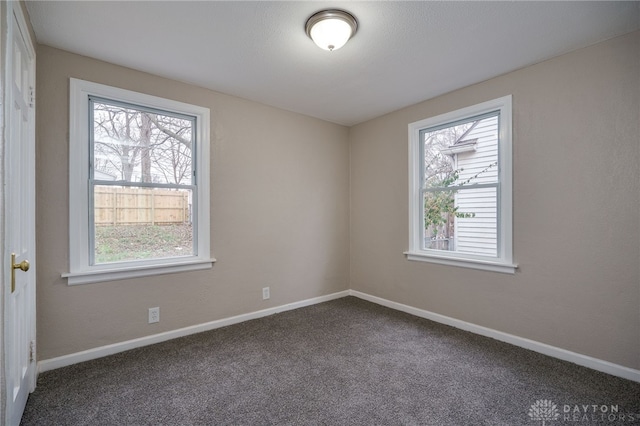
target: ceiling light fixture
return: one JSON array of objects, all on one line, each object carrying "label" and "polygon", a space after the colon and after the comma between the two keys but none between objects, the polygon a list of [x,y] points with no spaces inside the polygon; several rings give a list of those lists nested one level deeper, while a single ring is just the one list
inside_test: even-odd
[{"label": "ceiling light fixture", "polygon": [[358,25],[356,18],[346,11],[334,9],[330,9],[317,12],[308,19],[305,26],[307,35],[322,49],[332,51],[341,48],[356,32]]}]

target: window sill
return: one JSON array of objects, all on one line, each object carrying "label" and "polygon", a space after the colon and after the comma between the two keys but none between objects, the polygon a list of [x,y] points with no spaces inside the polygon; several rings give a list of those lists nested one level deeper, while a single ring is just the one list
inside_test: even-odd
[{"label": "window sill", "polygon": [[68,279],[68,285],[72,285],[85,284],[125,279],[174,273],[208,269],[212,268],[213,264],[216,260],[212,258],[207,260],[196,260],[168,262],[160,265],[130,266],[115,267],[107,269],[75,272],[63,273],[61,276]]},{"label": "window sill", "polygon": [[474,259],[444,256],[440,256],[418,252],[405,252],[407,260],[427,262],[440,264],[488,271],[511,274],[514,274],[518,266],[517,264],[504,263],[479,259]]}]

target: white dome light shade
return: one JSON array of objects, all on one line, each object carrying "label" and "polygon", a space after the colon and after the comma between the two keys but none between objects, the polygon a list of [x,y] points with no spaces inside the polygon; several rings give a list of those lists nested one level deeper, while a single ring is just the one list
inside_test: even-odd
[{"label": "white dome light shade", "polygon": [[344,21],[337,19],[326,19],[315,24],[310,31],[310,36],[317,46],[325,50],[335,50],[341,48],[348,41],[351,36],[351,27]]},{"label": "white dome light shade", "polygon": [[306,31],[308,36],[322,49],[332,51],[341,48],[355,34],[357,27],[357,21],[352,15],[344,11],[338,10],[325,10],[317,13],[310,17],[306,24]]}]

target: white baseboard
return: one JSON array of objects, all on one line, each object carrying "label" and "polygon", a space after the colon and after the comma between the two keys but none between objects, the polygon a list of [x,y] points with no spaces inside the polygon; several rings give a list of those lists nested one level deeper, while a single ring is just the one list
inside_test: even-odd
[{"label": "white baseboard", "polygon": [[396,310],[400,311],[477,334],[488,337],[549,356],[570,362],[602,372],[637,382],[640,382],[640,370],[634,369],[563,349],[539,342],[502,332],[435,313],[388,300],[353,290],[348,290],[350,295]]},{"label": "white baseboard", "polygon": [[640,383],[640,370],[630,368],[549,345],[435,313],[353,290],[344,291],[236,316],[131,340],[45,360],[38,362],[38,372],[43,372],[149,345],[197,333],[211,330],[243,322],[344,297],[351,295],[383,306],[494,339],[592,369]]},{"label": "white baseboard", "polygon": [[87,350],[54,358],[38,361],[38,372],[43,372],[95,359],[129,350],[189,335],[235,324],[283,312],[316,304],[348,296],[349,290],[304,300],[258,311],[222,319],[166,332]]}]

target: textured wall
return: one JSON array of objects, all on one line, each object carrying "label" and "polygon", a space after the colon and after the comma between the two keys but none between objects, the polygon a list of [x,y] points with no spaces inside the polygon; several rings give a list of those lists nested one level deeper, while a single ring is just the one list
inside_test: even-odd
[{"label": "textured wall", "polygon": [[[635,33],[564,55],[404,109],[351,128],[351,288],[360,291],[633,368],[640,369],[640,216],[639,212],[640,110],[640,33]],[[507,95],[513,94],[514,226],[514,259],[521,266],[514,276],[405,260],[402,253],[408,248],[407,123]]]},{"label": "textured wall", "polygon": [[[640,368],[640,76],[640,33],[635,33],[555,58],[384,116],[349,129],[255,103],[42,46],[38,50],[38,82],[37,139],[38,329],[39,359],[48,358],[343,290],[349,287],[349,266],[353,289],[634,368]],[[212,270],[69,287],[59,274],[68,270],[68,77],[80,78],[210,107],[212,123],[212,246],[217,262]],[[401,253],[407,249],[407,123],[509,94],[514,94],[514,257],[521,267],[515,276],[409,261]],[[161,323],[147,325],[147,307],[161,306]],[[261,287],[271,285],[272,300],[261,301]]]},{"label": "textured wall", "polygon": [[[87,58],[41,45],[38,49],[37,157],[38,357],[42,360],[105,345],[345,290],[348,286],[349,149],[347,128],[300,115]],[[218,260],[210,270],[69,287],[60,274],[68,271],[68,97],[70,76],[207,107],[211,109],[211,231],[212,253]],[[147,308],[160,306],[161,322],[147,325]],[[271,299],[263,302],[261,288],[271,286]]]}]

